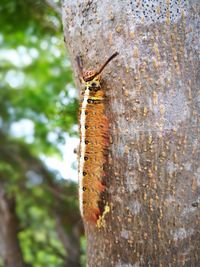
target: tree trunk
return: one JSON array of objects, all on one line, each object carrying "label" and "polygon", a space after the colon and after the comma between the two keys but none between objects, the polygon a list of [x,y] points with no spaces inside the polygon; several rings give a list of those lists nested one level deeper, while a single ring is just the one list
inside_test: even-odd
[{"label": "tree trunk", "polygon": [[15,210],[16,205],[15,204],[15,199],[11,197],[6,196],[3,189],[2,185],[1,184],[0,191],[0,227],[1,225],[0,232],[0,256],[2,257],[3,261],[4,267],[24,267],[26,266],[23,260],[22,253],[19,245],[18,234],[19,225]]},{"label": "tree trunk", "polygon": [[80,54],[83,59],[84,69],[98,69],[113,52],[118,51],[119,55],[115,60],[116,64],[109,64],[102,74],[104,87],[107,97],[107,114],[110,124],[110,133],[111,139],[106,187],[108,192],[106,198],[111,208],[110,213],[106,215],[106,227],[99,229],[89,225],[85,225],[87,240],[87,259],[89,267],[129,267],[148,266],[171,267],[184,266],[193,267],[200,266],[200,229],[199,225],[200,213],[200,170],[198,166],[199,155],[198,114],[198,90],[200,86],[199,61],[200,44],[199,40],[200,28],[200,1],[173,0],[159,1],[131,0],[133,1],[105,0],[99,1],[95,0],[77,1],[64,0],[62,8],[65,39],[74,70],[77,85],[80,89],[77,75],[78,71],[75,57]]}]

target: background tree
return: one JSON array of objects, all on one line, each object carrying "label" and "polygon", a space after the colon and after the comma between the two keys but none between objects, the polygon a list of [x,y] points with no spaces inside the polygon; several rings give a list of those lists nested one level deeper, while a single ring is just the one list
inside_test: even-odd
[{"label": "background tree", "polygon": [[75,59],[77,55],[82,55],[85,69],[97,68],[115,51],[119,52],[116,65],[110,64],[103,73],[104,85],[107,96],[107,114],[110,124],[111,143],[106,184],[107,188],[107,199],[112,211],[107,215],[106,226],[100,230],[90,225],[85,225],[87,237],[87,257],[89,266],[119,267],[132,266],[196,266],[200,265],[199,206],[199,139],[198,125],[199,105],[198,89],[200,84],[199,73],[199,57],[200,47],[199,38],[200,6],[199,1],[178,1],[172,0],[160,1],[154,0],[110,1],[104,0],[70,1],[64,0],[62,8],[65,39],[76,76],[76,82],[79,87],[77,66]]},{"label": "background tree", "polygon": [[[80,266],[80,259],[84,263],[79,239],[82,235],[82,228],[78,209],[76,183],[62,178],[60,174],[47,168],[41,158],[52,155],[62,156],[59,147],[66,141],[66,132],[70,135],[77,135],[75,130],[77,102],[70,65],[65,52],[60,20],[60,9],[54,1],[34,1],[2,0],[0,4],[0,22],[1,26],[0,43],[1,48],[0,55],[0,152],[0,266],[13,267],[21,267],[28,266],[39,267]],[[17,123],[21,125],[20,135],[14,130]],[[32,129],[31,133],[26,134],[27,125]]]}]

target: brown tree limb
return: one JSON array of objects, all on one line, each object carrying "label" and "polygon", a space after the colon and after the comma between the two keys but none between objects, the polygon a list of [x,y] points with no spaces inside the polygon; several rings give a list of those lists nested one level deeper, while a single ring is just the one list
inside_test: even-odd
[{"label": "brown tree limb", "polygon": [[2,252],[1,250],[1,255],[3,259],[3,262],[5,267],[25,267],[26,265],[24,262],[21,249],[19,244],[18,233],[19,225],[19,221],[16,214],[16,205],[15,198],[6,196],[5,192],[2,185],[1,184],[0,193],[0,229],[1,227],[0,234],[0,241]]},{"label": "brown tree limb", "polygon": [[46,4],[54,10],[59,16],[61,19],[61,9],[59,5],[57,4],[52,0],[45,0]]},{"label": "brown tree limb", "polygon": [[[72,262],[77,264],[74,266],[79,266],[80,258],[80,244],[79,239],[82,232],[83,234],[82,226],[80,223],[79,225],[80,217],[78,212],[75,208],[72,212],[70,209],[67,209],[68,201],[71,202],[71,198],[76,198],[76,193],[72,187],[69,182],[57,183],[53,176],[53,174],[49,172],[42,162],[33,156],[30,152],[26,145],[13,140],[8,138],[0,132],[0,141],[1,139],[0,148],[1,153],[0,155],[0,159],[5,161],[15,168],[14,166],[17,166],[15,170],[22,174],[20,179],[18,183],[19,189],[24,194],[30,194],[30,190],[27,190],[26,185],[27,179],[26,172],[31,171],[37,173],[43,179],[41,185],[47,191],[51,194],[54,199],[53,204],[49,206],[44,205],[55,218],[56,224],[56,230],[59,238],[65,249],[65,255],[60,255],[66,264]],[[6,224],[0,211],[0,239],[2,236],[2,232]],[[0,173],[1,177],[2,188],[4,183],[8,182],[6,177],[4,173]],[[34,196],[32,196],[35,201],[39,203],[45,202]],[[2,238],[0,240],[0,247],[5,243]],[[67,232],[66,229],[70,226],[72,226],[71,231]],[[7,213],[7,206],[2,206],[5,210]],[[2,251],[5,250],[3,246]],[[62,228],[62,235],[61,233]]]}]

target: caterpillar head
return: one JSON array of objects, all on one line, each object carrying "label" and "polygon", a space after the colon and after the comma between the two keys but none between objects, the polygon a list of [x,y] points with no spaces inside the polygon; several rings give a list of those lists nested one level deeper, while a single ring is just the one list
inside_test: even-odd
[{"label": "caterpillar head", "polygon": [[89,82],[96,81],[100,81],[100,74],[108,63],[114,58],[118,55],[118,52],[115,52],[101,67],[98,71],[90,70],[83,72],[83,68],[81,59],[78,55],[77,60],[77,61],[80,73],[81,73],[82,78],[82,82]]},{"label": "caterpillar head", "polygon": [[85,71],[83,74],[83,79],[85,82],[89,82],[95,80],[93,81],[98,81],[100,80],[100,76],[96,71],[92,70],[88,70],[89,71]]},{"label": "caterpillar head", "polygon": [[90,88],[90,90],[94,91],[98,91],[98,90],[100,87],[100,74],[96,75],[96,71],[90,70],[89,71],[85,71],[83,74],[83,76],[81,80],[81,81],[85,86]]}]

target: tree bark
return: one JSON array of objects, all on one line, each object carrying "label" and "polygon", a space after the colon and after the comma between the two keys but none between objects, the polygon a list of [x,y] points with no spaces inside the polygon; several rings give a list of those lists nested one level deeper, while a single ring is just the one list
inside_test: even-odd
[{"label": "tree bark", "polygon": [[107,113],[110,123],[110,132],[111,140],[106,185],[107,189],[106,200],[111,208],[110,213],[106,215],[106,227],[98,229],[90,225],[85,225],[87,240],[87,259],[89,267],[111,266],[120,267],[157,266],[161,267],[194,266],[200,266],[200,229],[199,225],[200,213],[200,186],[198,117],[200,113],[198,91],[200,86],[199,61],[200,43],[199,39],[200,27],[200,1],[177,1],[173,0],[159,1],[155,0],[149,1],[88,0],[84,1],[73,0],[64,0],[62,7],[65,40],[75,74],[76,85],[80,88],[80,84],[77,76],[78,71],[75,58],[78,54],[82,56],[85,70],[89,68],[96,69],[115,51],[121,53],[116,59],[117,64],[109,64],[103,73],[103,84],[107,97]]},{"label": "tree bark", "polygon": [[3,189],[3,186],[1,184],[0,193],[0,247],[0,256],[2,257],[4,266],[7,267],[24,267],[26,266],[23,260],[21,249],[19,245],[18,234],[19,224],[17,216],[15,210],[16,205],[15,204],[15,199],[11,197],[6,196],[6,195]]}]

